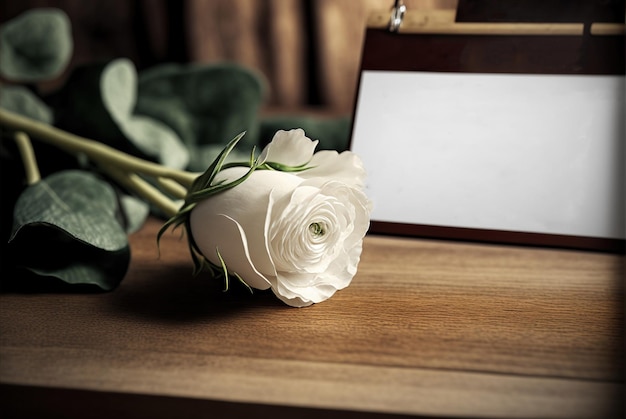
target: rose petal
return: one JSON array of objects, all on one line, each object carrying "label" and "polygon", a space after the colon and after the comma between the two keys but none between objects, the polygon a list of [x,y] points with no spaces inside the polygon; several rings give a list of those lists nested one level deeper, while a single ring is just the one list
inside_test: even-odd
[{"label": "rose petal", "polygon": [[[307,306],[314,303],[318,303],[326,300],[333,296],[338,289],[335,284],[321,283],[301,287],[293,286],[293,284],[301,281],[305,283],[310,281],[306,278],[297,278],[303,274],[295,274],[280,273],[276,280],[277,284],[272,287],[274,294],[286,303],[292,306],[299,307]],[[347,284],[342,284],[342,289],[349,285],[349,280]],[[335,278],[329,278],[330,281],[335,281]]]},{"label": "rose petal", "polygon": [[[232,218],[223,214],[207,214],[202,217],[194,217],[192,212],[191,224],[194,240],[204,255],[213,263],[219,266],[220,262],[217,256],[218,251],[230,272],[238,274],[249,286],[256,289],[265,290],[271,286],[271,282],[254,267],[251,260],[245,233],[242,227]],[[238,266],[233,270],[231,266]],[[207,229],[210,231],[202,231]]]},{"label": "rose petal", "polygon": [[275,292],[276,297],[277,297],[283,302],[288,305],[292,307],[301,308],[309,306],[313,304],[313,302],[311,301],[303,300],[302,298],[298,297],[291,298],[287,298]]},{"label": "rose petal", "polygon": [[[370,203],[366,195],[358,188],[333,180],[315,178],[304,180],[291,194],[284,195],[279,199],[274,193],[270,194],[268,215],[266,219],[265,234],[269,243],[268,251],[276,270],[270,279],[273,292],[287,304],[300,307],[323,301],[329,298],[338,290],[348,286],[355,274],[362,248],[362,240],[369,226]],[[308,229],[311,222],[316,220],[326,223],[330,229],[325,241],[311,243],[307,235],[302,233],[303,228]],[[321,186],[313,186],[319,182]]]},{"label": "rose petal", "polygon": [[322,150],[313,155],[308,165],[310,169],[295,173],[300,177],[304,179],[320,178],[317,181],[318,185],[326,181],[331,180],[339,181],[347,185],[361,189],[364,187],[366,172],[361,159],[355,154],[349,151],[345,151],[340,154],[336,151],[332,150]]},{"label": "rose petal", "polygon": [[[271,209],[270,192],[278,196],[287,194],[302,182],[301,178],[283,172],[264,170],[256,170],[252,176],[241,184],[199,203],[192,213],[192,217],[205,217],[211,214],[226,214],[237,222],[246,234],[247,243],[253,263],[257,270],[268,277],[274,275],[274,266],[267,249],[265,225],[268,211]],[[233,180],[243,175],[248,169],[236,167],[222,171],[216,180],[226,179]]]},{"label": "rose petal", "polygon": [[307,137],[302,129],[295,129],[290,131],[278,130],[271,141],[265,148],[262,153],[260,158],[268,162],[273,162],[288,166],[292,166],[296,167],[308,163],[312,157],[318,141],[313,141]]}]

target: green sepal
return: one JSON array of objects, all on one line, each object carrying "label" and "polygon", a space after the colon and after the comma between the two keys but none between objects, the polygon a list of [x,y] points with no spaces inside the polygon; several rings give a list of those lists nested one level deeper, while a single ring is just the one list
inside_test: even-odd
[{"label": "green sepal", "polygon": [[255,150],[252,150],[249,164],[239,164],[239,166],[250,167],[248,171],[241,177],[230,182],[220,181],[213,184],[218,173],[224,169],[224,162],[230,153],[246,133],[242,132],[230,141],[206,171],[193,182],[186,196],[184,203],[178,213],[166,221],[157,234],[157,245],[162,236],[170,227],[175,228],[184,225],[191,257],[194,265],[193,274],[196,275],[205,270],[210,271],[213,276],[217,276],[215,271],[224,273],[226,289],[228,289],[228,272],[224,264],[217,266],[209,261],[202,253],[196,243],[191,232],[190,219],[190,213],[199,202],[232,188],[240,184],[251,176],[254,171],[259,167],[259,162],[254,158]]},{"label": "green sepal", "polygon": [[224,292],[228,291],[229,287],[229,273],[226,264],[219,251],[219,248],[216,248],[216,253],[218,258],[220,262],[220,265],[224,279],[225,285]]},{"label": "green sepal", "polygon": [[234,272],[233,274],[239,281],[242,284],[247,288],[250,293],[253,293],[253,291],[252,287],[249,286],[240,275]]},{"label": "green sepal", "polygon": [[[253,147],[248,162],[225,163],[228,156],[246,133],[242,132],[231,140],[219,154],[206,171],[196,178],[187,192],[184,203],[176,214],[165,222],[157,234],[157,245],[162,236],[170,227],[177,228],[183,224],[186,233],[190,254],[194,265],[193,274],[197,275],[204,270],[209,270],[213,276],[223,276],[225,283],[225,291],[229,290],[229,276],[233,275],[252,292],[252,288],[236,273],[230,273],[218,249],[216,249],[219,265],[210,262],[202,253],[192,235],[190,223],[190,214],[198,203],[239,185],[249,178],[255,170],[273,170],[287,172],[300,172],[312,168],[307,163],[297,166],[290,166],[279,163],[265,161],[263,157],[255,158],[255,148]],[[248,168],[245,174],[238,178],[229,182],[223,180],[215,182],[216,177],[220,171],[234,167],[244,167]]]},{"label": "green sepal", "polygon": [[[257,170],[273,170],[277,171],[294,173],[303,171],[308,170],[315,166],[309,166],[309,162],[298,166],[290,166],[275,162],[265,162],[258,165]],[[250,167],[250,163],[234,162],[223,165],[223,169],[226,169],[234,167]]]},{"label": "green sepal", "polygon": [[284,172],[290,172],[292,173],[297,172],[301,172],[313,168],[306,163],[302,165],[296,166],[290,166],[275,162],[267,162],[262,165],[261,169],[270,170],[274,170]]},{"label": "green sepal", "polygon": [[194,181],[189,191],[191,193],[204,189],[210,185],[219,171],[221,170],[227,157],[234,148],[238,142],[242,139],[246,132],[242,132],[235,137],[230,141],[205,172]]}]

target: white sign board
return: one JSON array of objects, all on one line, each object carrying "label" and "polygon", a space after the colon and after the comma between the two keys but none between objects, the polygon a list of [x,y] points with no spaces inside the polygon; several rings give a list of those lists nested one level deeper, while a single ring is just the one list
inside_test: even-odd
[{"label": "white sign board", "polygon": [[371,232],[442,238],[464,239],[623,252],[626,242],[626,124],[624,58],[611,52],[623,50],[623,39],[616,37],[496,36],[396,35],[368,29],[365,43],[350,148],[362,158],[368,172],[367,193],[374,202]]},{"label": "white sign board", "polygon": [[625,235],[624,116],[624,77],[589,75],[539,75],[363,71],[353,133],[352,149],[363,159],[369,175],[367,192],[374,202],[373,219],[379,221],[623,239]]}]

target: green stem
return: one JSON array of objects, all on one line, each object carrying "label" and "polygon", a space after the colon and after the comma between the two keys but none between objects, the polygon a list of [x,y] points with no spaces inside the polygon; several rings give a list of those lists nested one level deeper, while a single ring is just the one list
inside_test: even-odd
[{"label": "green stem", "polygon": [[170,168],[129,155],[99,142],[75,135],[49,125],[17,114],[3,109],[0,112],[0,124],[18,131],[22,131],[42,141],[56,146],[67,152],[74,154],[82,153],[94,161],[103,165],[112,166],[124,171],[141,173],[150,176],[172,179],[188,189],[199,174]]},{"label": "green stem", "polygon": [[174,181],[170,179],[164,178],[157,178],[158,185],[166,192],[175,198],[179,199],[183,199],[186,197],[188,190],[184,187]]},{"label": "green stem", "polygon": [[168,217],[172,217],[177,213],[182,202],[178,204],[173,201],[156,188],[134,173],[129,173],[118,169],[118,168],[104,164],[100,166],[105,172],[123,186],[136,192],[139,196],[155,205]]},{"label": "green stem", "polygon": [[16,143],[24,165],[27,184],[30,185],[34,184],[40,181],[41,177],[38,165],[30,139],[27,134],[21,131],[17,131],[14,136],[14,139]]}]

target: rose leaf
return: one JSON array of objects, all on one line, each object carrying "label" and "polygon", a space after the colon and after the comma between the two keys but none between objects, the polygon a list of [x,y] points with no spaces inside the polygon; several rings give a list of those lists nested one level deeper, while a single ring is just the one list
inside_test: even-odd
[{"label": "rose leaf", "polygon": [[39,81],[51,79],[59,75],[68,66],[73,50],[73,44],[70,19],[62,10],[54,8],[41,8],[25,12],[0,26],[0,75],[10,80],[29,82]]},{"label": "rose leaf", "polygon": [[127,235],[118,219],[119,207],[113,188],[90,172],[73,170],[55,173],[28,187],[19,197],[14,210],[13,231],[9,241],[16,265],[24,268],[41,277],[54,277],[68,284],[92,285],[106,291],[114,289],[124,277],[130,261],[130,252]]}]

